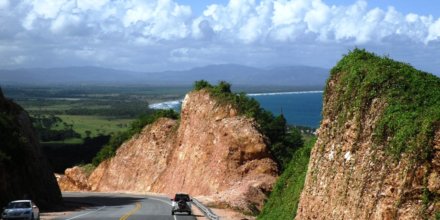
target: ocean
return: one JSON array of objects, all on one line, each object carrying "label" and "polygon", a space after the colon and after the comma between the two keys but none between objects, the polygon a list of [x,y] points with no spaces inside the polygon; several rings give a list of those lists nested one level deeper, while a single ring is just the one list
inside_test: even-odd
[{"label": "ocean", "polygon": [[[322,109],[323,93],[322,91],[308,91],[304,92],[288,92],[266,93],[259,93],[249,94],[247,95],[255,99],[260,103],[261,107],[271,112],[275,115],[279,115],[283,113],[289,125],[304,126],[314,128],[318,128],[322,118],[321,113]],[[170,108],[180,111],[181,100],[175,100],[166,102],[151,104],[149,107],[153,109],[170,109]]]},{"label": "ocean", "polygon": [[280,115],[282,112],[286,119],[288,124],[292,125],[296,125],[309,127],[314,128],[318,128],[322,118],[321,114],[322,108],[323,95],[322,91],[312,91],[308,92],[299,92],[277,93],[248,94],[253,98],[257,100],[263,108],[271,112],[275,115]]}]

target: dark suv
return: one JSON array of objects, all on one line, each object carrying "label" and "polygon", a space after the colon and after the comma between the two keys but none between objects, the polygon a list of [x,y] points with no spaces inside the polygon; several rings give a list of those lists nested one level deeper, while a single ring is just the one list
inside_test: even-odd
[{"label": "dark suv", "polygon": [[189,216],[190,214],[191,216],[191,204],[192,200],[189,196],[188,194],[180,193],[179,193],[175,195],[174,199],[171,199],[172,203],[172,215],[176,214],[174,213],[177,212],[187,212]]}]

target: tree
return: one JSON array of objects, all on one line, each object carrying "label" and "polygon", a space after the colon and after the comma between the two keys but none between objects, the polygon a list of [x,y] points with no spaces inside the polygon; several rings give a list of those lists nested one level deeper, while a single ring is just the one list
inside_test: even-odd
[{"label": "tree", "polygon": [[86,138],[90,138],[92,132],[90,130],[86,130],[85,132]]},{"label": "tree", "polygon": [[269,122],[267,130],[266,129],[267,135],[273,143],[280,142],[284,140],[282,139],[286,136],[287,130],[287,122],[284,116],[282,114],[278,116],[273,118],[273,120]]},{"label": "tree", "polygon": [[205,88],[212,88],[212,85],[208,82],[204,80],[199,80],[201,81],[195,81],[194,85],[194,89],[197,91]]},{"label": "tree", "polygon": [[304,145],[304,141],[302,137],[301,131],[300,130],[296,128],[291,128],[287,134],[286,139],[290,146],[294,148],[296,148],[300,147]]},{"label": "tree", "polygon": [[220,81],[218,85],[215,87],[216,91],[216,92],[223,93],[231,93],[231,84],[230,84],[225,81]]}]

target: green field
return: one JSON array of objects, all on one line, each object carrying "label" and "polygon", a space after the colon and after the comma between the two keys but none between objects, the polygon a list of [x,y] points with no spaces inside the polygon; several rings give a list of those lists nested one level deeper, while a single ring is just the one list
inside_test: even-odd
[{"label": "green field", "polygon": [[176,87],[172,88],[143,86],[99,86],[95,85],[75,86],[38,86],[13,85],[2,87],[5,95],[19,104],[28,112],[32,120],[43,150],[55,172],[63,172],[67,168],[80,164],[88,164],[103,147],[109,144],[110,138],[119,132],[123,133],[130,129],[132,122],[140,117],[152,114],[153,110],[149,108],[149,103],[153,103],[181,99],[189,88],[185,87]]},{"label": "green field", "polygon": [[54,141],[46,142],[42,142],[43,146],[57,145],[61,144],[66,145],[74,145],[83,144],[84,142],[84,140],[80,138],[69,138],[71,139],[67,139],[60,141]]},{"label": "green field", "polygon": [[113,119],[100,116],[71,115],[56,115],[60,118],[65,122],[73,125],[73,129],[77,132],[83,137],[86,137],[86,131],[90,131],[90,137],[95,137],[99,135],[105,134],[109,134],[118,132],[126,130],[130,123],[134,119]]},{"label": "green field", "polygon": [[188,87],[173,87],[125,86],[49,86],[45,87],[31,86],[4,86],[4,92],[8,97],[13,99],[23,107],[34,118],[41,121],[35,122],[34,120],[34,125],[40,134],[40,138],[45,143],[79,144],[83,142],[86,137],[90,138],[105,135],[110,135],[117,132],[124,131],[130,126],[130,123],[141,115],[149,114],[153,111],[147,106],[152,103],[181,99],[188,90]]}]

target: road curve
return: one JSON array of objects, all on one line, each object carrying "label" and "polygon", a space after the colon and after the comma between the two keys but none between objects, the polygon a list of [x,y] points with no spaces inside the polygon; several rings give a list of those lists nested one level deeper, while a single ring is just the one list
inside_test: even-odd
[{"label": "road curve", "polygon": [[81,193],[63,193],[64,200],[68,202],[94,204],[91,206],[83,210],[73,212],[61,218],[56,218],[56,220],[149,220],[195,220],[195,217],[184,214],[171,215],[171,203],[168,197],[123,194],[113,193],[95,193],[83,192]]}]

